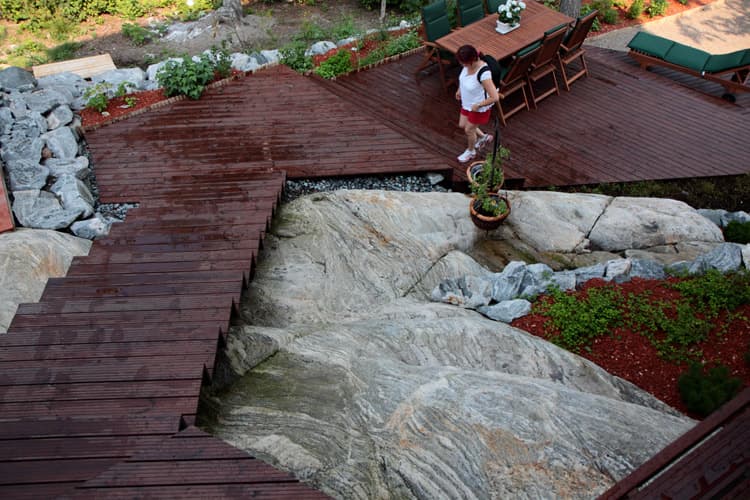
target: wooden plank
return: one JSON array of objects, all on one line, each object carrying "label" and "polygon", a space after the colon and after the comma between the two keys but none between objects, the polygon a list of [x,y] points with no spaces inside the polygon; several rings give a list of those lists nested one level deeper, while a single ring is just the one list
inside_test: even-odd
[{"label": "wooden plank", "polygon": [[6,232],[14,229],[15,225],[7,190],[6,191],[4,175],[0,175],[0,233]]},{"label": "wooden plank", "polygon": [[40,78],[46,76],[67,72],[73,73],[85,79],[107,71],[117,69],[109,53],[63,61],[32,66],[33,73],[35,78]]}]

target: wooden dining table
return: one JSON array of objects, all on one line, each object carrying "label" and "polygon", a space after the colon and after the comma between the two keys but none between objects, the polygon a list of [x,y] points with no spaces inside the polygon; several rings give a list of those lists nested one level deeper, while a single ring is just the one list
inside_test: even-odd
[{"label": "wooden dining table", "polygon": [[435,41],[440,47],[455,54],[462,45],[472,45],[481,53],[491,55],[498,60],[502,60],[543,37],[545,32],[563,23],[570,23],[574,20],[566,15],[546,7],[534,0],[526,0],[526,8],[521,14],[520,26],[504,35],[496,31],[497,13],[490,14],[480,20],[468,25],[457,29]]}]

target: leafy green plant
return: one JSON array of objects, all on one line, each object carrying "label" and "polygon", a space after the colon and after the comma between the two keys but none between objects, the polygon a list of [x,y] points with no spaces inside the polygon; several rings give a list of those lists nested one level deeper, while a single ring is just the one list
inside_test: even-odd
[{"label": "leafy green plant", "polygon": [[331,79],[343,74],[349,73],[353,70],[350,53],[348,50],[339,50],[338,52],[324,61],[312,71],[316,74],[326,79]]},{"label": "leafy green plant", "polygon": [[129,86],[134,91],[137,87],[132,82],[126,81],[120,83],[114,93],[115,97],[121,97],[129,93]]},{"label": "leafy green plant", "polygon": [[330,38],[334,40],[339,40],[354,36],[357,32],[354,21],[353,17],[349,15],[343,18],[335,25],[331,28],[330,33]]},{"label": "leafy green plant", "polygon": [[668,6],[667,0],[651,0],[651,1],[646,11],[650,18],[651,17],[661,16],[665,14]]},{"label": "leafy green plant", "polygon": [[379,47],[369,52],[365,57],[358,60],[358,67],[362,68],[367,66],[372,65],[384,59],[387,55],[385,47]]},{"label": "leafy green plant", "polygon": [[294,41],[309,43],[328,38],[328,34],[325,29],[320,26],[319,25],[308,20],[304,20],[298,32],[293,37]]},{"label": "leafy green plant", "polygon": [[[596,9],[593,3],[589,4],[585,4],[581,6],[580,12],[580,16],[584,16]],[[593,21],[591,29],[592,32],[596,32],[601,30],[601,23],[598,16]]]},{"label": "leafy green plant", "polygon": [[83,96],[86,101],[86,106],[95,110],[101,113],[107,109],[109,102],[108,92],[112,89],[112,85],[107,82],[100,82],[86,89]]},{"label": "leafy green plant", "polygon": [[312,57],[305,54],[306,50],[306,43],[297,41],[280,48],[281,56],[281,62],[297,72],[302,73],[312,70],[313,66],[313,62]]},{"label": "leafy green plant", "polygon": [[147,29],[135,23],[124,23],[121,28],[122,34],[133,42],[137,46],[141,46],[151,41],[152,33]]},{"label": "leafy green plant", "polygon": [[688,370],[678,378],[678,388],[682,399],[689,411],[693,412],[701,416],[707,416],[731,399],[738,393],[743,381],[737,378],[731,377],[728,368],[722,365],[713,366],[706,371],[702,365],[693,362]]},{"label": "leafy green plant", "polygon": [[191,99],[199,99],[208,83],[214,78],[214,66],[208,55],[202,54],[198,61],[194,61],[190,56],[185,56],[179,61],[172,60],[167,62],[157,73],[157,80],[164,89],[166,96],[185,95]]},{"label": "leafy green plant", "polygon": [[644,11],[645,5],[644,0],[633,0],[633,2],[630,6],[627,11],[627,17],[630,19],[637,19],[641,17]]},{"label": "leafy green plant", "polygon": [[184,1],[178,3],[177,14],[180,20],[185,21],[193,21],[198,19],[205,13],[215,9],[219,5],[221,4],[221,0],[191,0],[190,2]]},{"label": "leafy green plant", "polygon": [[119,15],[130,20],[133,20],[144,15],[145,11],[140,0],[115,0],[115,12]]},{"label": "leafy green plant", "polygon": [[410,31],[400,36],[390,39],[385,46],[385,51],[387,56],[393,56],[397,54],[403,53],[421,46],[422,42],[418,34],[415,30],[410,30]]},{"label": "leafy green plant", "polygon": [[732,220],[724,229],[724,236],[726,241],[744,244],[750,243],[750,221],[743,222]]},{"label": "leafy green plant", "polygon": [[135,106],[137,102],[137,98],[133,96],[128,96],[124,98],[125,105],[130,108],[134,107]]}]

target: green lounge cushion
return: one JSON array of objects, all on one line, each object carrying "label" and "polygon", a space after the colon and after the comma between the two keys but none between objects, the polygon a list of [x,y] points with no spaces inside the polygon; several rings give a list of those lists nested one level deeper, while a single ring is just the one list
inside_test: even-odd
[{"label": "green lounge cushion", "polygon": [[750,65],[750,48],[744,50],[745,54],[744,52],[743,58],[740,64],[742,66]]},{"label": "green lounge cushion", "polygon": [[684,45],[678,43],[674,43],[665,56],[664,60],[673,64],[688,68],[698,72],[703,71],[706,64],[711,56],[708,52]]},{"label": "green lounge cushion", "polygon": [[711,72],[720,72],[741,66],[744,57],[748,51],[746,50],[740,50],[731,53],[725,54],[711,55],[704,68],[704,71]]},{"label": "green lounge cushion", "polygon": [[668,51],[672,48],[675,43],[674,41],[652,34],[641,31],[639,31],[627,45],[631,49],[662,59],[664,59]]}]

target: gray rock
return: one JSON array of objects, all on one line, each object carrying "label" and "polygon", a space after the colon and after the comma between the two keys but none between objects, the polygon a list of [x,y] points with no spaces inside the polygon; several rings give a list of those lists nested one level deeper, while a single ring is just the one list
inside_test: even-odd
[{"label": "gray rock", "polygon": [[660,263],[650,259],[630,258],[631,263],[630,276],[631,278],[636,277],[646,279],[655,279],[660,280],[665,278],[666,274],[664,270],[664,265]]},{"label": "gray rock", "polygon": [[0,136],[9,135],[12,129],[15,119],[11,111],[8,107],[0,106]]},{"label": "gray rock", "polygon": [[742,245],[734,243],[725,243],[720,245],[707,254],[699,257],[689,266],[689,274],[702,274],[709,270],[717,270],[723,273],[738,270],[742,265]]},{"label": "gray rock", "polygon": [[576,276],[576,286],[579,286],[588,281],[595,278],[604,278],[606,267],[605,263],[601,263],[590,266],[588,266],[575,269],[574,272]]},{"label": "gray rock", "polygon": [[523,274],[518,275],[511,275],[505,276],[501,275],[493,280],[492,291],[491,297],[494,302],[501,302],[516,298],[520,295],[523,278]]},{"label": "gray rock", "polygon": [[46,114],[54,108],[60,105],[66,105],[70,104],[71,100],[68,100],[64,94],[52,89],[42,89],[24,95],[28,108],[32,111],[42,114]]},{"label": "gray rock", "polygon": [[337,48],[337,46],[334,42],[330,41],[319,41],[312,44],[305,53],[306,56],[322,55],[329,51]]},{"label": "gray rock", "polygon": [[467,276],[454,279],[449,279],[445,280],[437,287],[433,290],[432,297],[434,301],[447,303],[470,309],[474,309],[489,304],[492,296],[493,282],[483,278],[472,276]]},{"label": "gray rock", "polygon": [[522,299],[515,299],[511,300],[506,300],[492,305],[478,307],[477,311],[491,319],[505,323],[510,323],[515,319],[525,316],[531,311],[531,304],[528,300]]},{"label": "gray rock", "polygon": [[11,191],[40,190],[45,186],[50,172],[48,168],[39,164],[24,160],[14,160],[9,161],[6,165],[9,175]]},{"label": "gray rock", "polygon": [[128,86],[127,92],[132,92],[132,89],[143,89],[148,74],[139,68],[124,68],[120,69],[109,70],[103,73],[93,76],[91,80],[93,84],[104,82],[109,83],[112,87],[108,93],[112,97],[120,85],[124,84]]},{"label": "gray rock", "polygon": [[617,283],[622,283],[630,280],[630,276],[629,275],[631,267],[631,261],[628,259],[618,259],[609,261],[605,265],[604,279],[608,281],[613,281]]},{"label": "gray rock", "polygon": [[528,297],[533,298],[546,292],[549,286],[553,284],[552,279],[554,272],[551,267],[543,263],[537,263],[526,266],[523,280],[521,284],[521,288],[520,293],[522,297]]},{"label": "gray rock", "polygon": [[11,111],[13,115],[16,119],[20,118],[26,115],[29,111],[26,102],[22,93],[15,90],[10,92],[10,94],[6,96],[6,104]]},{"label": "gray rock", "polygon": [[243,72],[253,71],[261,67],[261,66],[255,58],[243,53],[234,53],[230,55],[231,61],[231,67],[239,71],[245,71]]},{"label": "gray rock", "polygon": [[65,105],[61,105],[52,110],[47,117],[48,130],[53,130],[65,125],[70,124],[73,120],[74,116],[69,106]]},{"label": "gray rock", "polygon": [[59,91],[63,88],[71,92],[73,98],[80,97],[91,84],[78,75],[69,72],[66,72],[38,78],[38,88],[50,88]]},{"label": "gray rock", "polygon": [[29,228],[42,229],[61,229],[69,227],[81,214],[81,210],[69,210],[63,209],[55,195],[46,191],[27,190],[13,192],[14,199],[12,209],[14,214],[22,226]]},{"label": "gray rock", "polygon": [[23,92],[32,90],[36,87],[37,82],[32,73],[21,68],[13,66],[0,70],[0,91],[8,92],[12,90],[17,90]]},{"label": "gray rock", "polygon": [[697,212],[701,215],[705,217],[718,226],[723,228],[723,218],[727,213],[727,211],[722,209],[698,209]]},{"label": "gray rock", "polygon": [[108,235],[112,224],[112,222],[101,215],[102,214],[97,213],[93,217],[85,220],[74,222],[71,226],[71,230],[76,236],[92,240],[104,237]]},{"label": "gray rock", "polygon": [[490,272],[465,253],[458,251],[449,251],[447,254],[440,258],[408,292],[407,296],[423,300],[431,300],[431,293],[447,276],[489,276]]},{"label": "gray rock", "polygon": [[47,132],[48,126],[46,119],[38,112],[34,111],[29,111],[28,113],[14,121],[10,135],[12,140],[18,140],[25,141],[34,139],[39,137],[43,134]]},{"label": "gray rock", "polygon": [[750,244],[746,244],[742,246],[741,251],[742,260],[745,268],[750,270]]},{"label": "gray rock", "polygon": [[259,52],[251,52],[250,55],[252,57],[262,66],[269,64],[270,61],[261,53]]},{"label": "gray rock", "polygon": [[63,175],[50,187],[50,191],[56,194],[61,201],[62,207],[67,210],[76,210],[80,212],[84,218],[90,217],[93,213],[94,199],[89,190],[83,182],[72,175]]},{"label": "gray rock", "polygon": [[338,40],[336,43],[336,47],[340,47],[357,41],[359,39],[356,37],[353,36]]},{"label": "gray rock", "polygon": [[72,175],[77,178],[83,180],[90,174],[89,161],[87,157],[83,156],[78,156],[78,157],[71,159],[48,158],[42,163],[49,168],[50,175],[56,178],[59,178],[65,175]]},{"label": "gray rock", "polygon": [[674,244],[680,241],[696,241],[719,242],[723,241],[721,230],[714,224],[683,202],[666,199],[616,197],[606,209],[589,233],[591,244],[596,248],[611,251],[622,251],[628,249],[639,249],[668,244]]},{"label": "gray rock", "polygon": [[0,261],[0,333],[6,333],[19,303],[35,302],[40,299],[48,278],[65,276],[73,256],[87,255],[92,242],[57,231],[16,228],[16,230],[0,234],[0,253],[3,257]]},{"label": "gray rock", "polygon": [[263,57],[266,62],[263,64],[276,64],[280,62],[281,58],[281,52],[277,49],[272,50],[261,50],[260,53]]},{"label": "gray rock", "polygon": [[16,160],[25,160],[31,162],[38,163],[41,159],[44,142],[41,138],[27,139],[16,139],[6,142],[3,141],[0,151],[0,156],[6,163]]},{"label": "gray rock", "polygon": [[587,249],[589,244],[587,236],[592,227],[610,201],[611,197],[589,194],[576,194],[553,192],[513,192],[508,193],[512,211],[505,224],[508,230],[512,230],[516,237],[530,244],[539,251],[556,252],[579,252]]},{"label": "gray rock", "polygon": [[78,142],[76,136],[69,127],[62,127],[46,133],[42,135],[46,145],[52,152],[55,157],[61,159],[72,159],[78,156],[79,150]]},{"label": "gray rock", "polygon": [[575,289],[577,284],[577,277],[575,271],[571,270],[565,271],[559,271],[554,273],[551,278],[552,283],[557,286],[560,290],[564,291],[571,290]]},{"label": "gray rock", "polygon": [[735,212],[727,212],[723,218],[722,221],[723,224],[722,227],[726,227],[730,222],[735,221],[742,223],[750,222],[750,216],[747,212],[741,211]]}]

